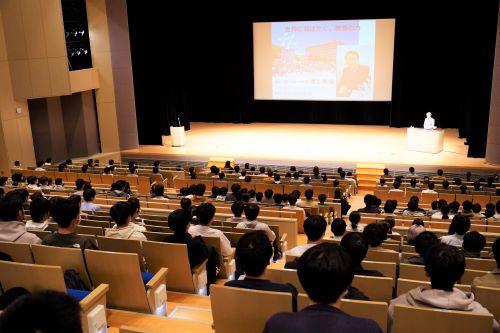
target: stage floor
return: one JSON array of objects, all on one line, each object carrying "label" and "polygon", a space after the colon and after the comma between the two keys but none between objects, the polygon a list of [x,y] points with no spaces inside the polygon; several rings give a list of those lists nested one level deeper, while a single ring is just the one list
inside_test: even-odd
[{"label": "stage floor", "polygon": [[267,123],[237,124],[216,123],[191,123],[191,130],[186,132],[186,145],[182,147],[170,147],[170,137],[166,137],[169,146],[142,146],[138,149],[122,151],[122,157],[141,159],[172,159],[206,161],[211,157],[233,157],[237,163],[255,163],[283,165],[292,164],[308,166],[315,165],[326,167],[334,167],[338,166],[353,167],[358,163],[378,163],[394,169],[407,167],[411,165],[432,167],[439,166],[454,168],[464,167],[481,169],[486,168],[491,169],[497,167],[486,163],[484,158],[467,158],[467,147],[462,139],[458,139],[458,129],[445,129],[444,149],[441,153],[435,154],[407,151],[406,146],[406,128],[391,128],[387,126],[366,126],[346,125]]}]

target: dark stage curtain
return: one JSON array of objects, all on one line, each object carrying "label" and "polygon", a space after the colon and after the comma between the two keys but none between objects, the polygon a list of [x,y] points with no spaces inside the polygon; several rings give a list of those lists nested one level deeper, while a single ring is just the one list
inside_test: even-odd
[{"label": "dark stage curtain", "polygon": [[[459,128],[460,136],[466,138],[469,145],[469,157],[483,157],[485,153],[498,7],[498,1],[466,1],[451,3],[447,9],[438,9],[435,2],[418,1],[360,1],[347,3],[332,1],[319,5],[303,3],[299,6],[289,2],[243,3],[234,6],[210,3],[147,2],[128,0],[128,9],[139,137],[140,144],[161,144],[161,134],[168,134],[168,127],[176,123],[177,117],[189,129],[189,121],[214,122],[276,122],[389,125],[394,127],[421,126],[427,110],[433,113],[440,128]],[[396,18],[396,31],[392,102],[314,102],[292,101],[253,101],[253,88],[252,22],[259,21],[383,18]]]}]

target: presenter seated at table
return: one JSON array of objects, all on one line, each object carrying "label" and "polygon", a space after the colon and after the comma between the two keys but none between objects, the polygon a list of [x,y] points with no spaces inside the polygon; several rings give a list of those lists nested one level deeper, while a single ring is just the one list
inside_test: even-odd
[{"label": "presenter seated at table", "polygon": [[431,112],[427,112],[426,115],[426,117],[423,125],[424,129],[428,130],[432,130],[437,128],[435,125],[435,121],[433,117],[432,119],[432,114]]}]

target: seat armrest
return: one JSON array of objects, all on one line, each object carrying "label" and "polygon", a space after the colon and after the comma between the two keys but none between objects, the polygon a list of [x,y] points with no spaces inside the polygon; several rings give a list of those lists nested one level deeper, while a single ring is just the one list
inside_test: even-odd
[{"label": "seat armrest", "polygon": [[146,288],[155,290],[154,289],[166,281],[166,276],[168,272],[168,268],[160,268],[160,269],[146,284]]},{"label": "seat armrest", "polygon": [[286,242],[287,233],[283,233],[281,236],[280,241],[282,244],[285,240]]},{"label": "seat armrest", "polygon": [[198,275],[202,273],[205,269],[206,271],[206,267],[208,260],[207,258],[205,261],[198,265],[192,268],[192,274]]},{"label": "seat armrest", "polygon": [[[82,309],[82,313],[90,309],[97,304],[101,304],[106,305],[106,295],[109,290],[109,285],[107,284],[100,284],[100,285],[90,292],[90,294],[85,297],[81,302],[80,300],[80,305]],[[104,302],[101,301],[104,300]]]}]

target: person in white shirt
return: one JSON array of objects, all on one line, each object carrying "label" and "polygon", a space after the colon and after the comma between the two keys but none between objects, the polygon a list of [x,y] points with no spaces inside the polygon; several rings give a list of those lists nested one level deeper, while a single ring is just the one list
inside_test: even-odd
[{"label": "person in white shirt", "polygon": [[138,177],[137,171],[137,167],[133,165],[129,166],[129,172],[128,177]]},{"label": "person in white shirt", "polygon": [[306,251],[310,248],[316,245],[321,243],[325,233],[327,227],[327,223],[323,216],[317,215],[311,215],[305,220],[303,225],[304,231],[308,238],[307,244],[303,245],[299,245],[287,251],[287,255],[298,257],[302,255]]},{"label": "person in white shirt", "polygon": [[42,161],[38,161],[37,164],[37,168],[36,166],[35,171],[45,171],[47,170],[43,168],[44,162]]},{"label": "person in white shirt", "polygon": [[427,112],[426,115],[426,117],[424,121],[424,126],[423,124],[424,129],[428,130],[432,130],[437,128],[435,125],[435,121],[433,117],[432,119],[432,114],[431,112]]},{"label": "person in white shirt", "polygon": [[131,224],[131,205],[126,201],[120,201],[115,204],[111,207],[110,212],[111,217],[116,224],[113,228],[109,228],[105,230],[105,237],[125,239],[133,239],[143,241],[147,241],[146,237]]},{"label": "person in white shirt", "polygon": [[221,252],[222,256],[230,256],[233,251],[232,251],[229,239],[227,238],[221,230],[215,229],[210,227],[210,223],[212,222],[215,215],[216,209],[214,205],[210,203],[202,203],[197,207],[196,212],[196,225],[192,225],[187,231],[194,237],[199,236],[205,236],[218,237],[220,240]]},{"label": "person in white shirt", "polygon": [[53,189],[57,191],[64,191],[65,189],[64,184],[64,180],[63,182],[62,178],[56,178],[54,181],[55,185],[54,185]]},{"label": "person in white shirt", "polygon": [[50,204],[49,200],[40,196],[33,199],[30,204],[30,210],[31,220],[28,220],[25,225],[26,231],[45,231],[43,230],[52,231],[56,231],[56,229],[52,229],[48,224],[48,218],[49,214]]},{"label": "person in white shirt", "polygon": [[429,182],[428,185],[428,189],[422,190],[421,194],[422,193],[432,193],[436,194],[437,193],[434,189],[435,187],[434,182]]},{"label": "person in white shirt", "polygon": [[399,181],[395,181],[393,184],[393,188],[388,191],[391,192],[404,192],[404,190],[400,189],[400,187],[401,183]]},{"label": "person in white shirt", "polygon": [[14,165],[13,169],[17,169],[18,170],[22,169],[20,161],[16,160],[15,162],[14,160]]},{"label": "person in white shirt", "polygon": [[248,203],[244,208],[245,216],[247,220],[243,222],[238,223],[236,227],[239,228],[258,230],[262,230],[262,231],[266,232],[270,242],[274,241],[276,237],[275,233],[271,230],[267,224],[257,221],[257,219],[260,209],[258,205],[253,203]]},{"label": "person in white shirt", "polygon": [[27,188],[33,190],[40,190],[40,187],[38,185],[38,178],[35,176],[28,176],[27,179]]},{"label": "person in white shirt", "polygon": [[[143,219],[139,217],[140,211],[140,202],[138,198],[134,197],[130,197],[127,201],[131,206],[131,224],[139,231],[146,231],[145,224]],[[183,201],[184,199],[181,200],[181,205],[182,209],[186,210],[183,205]]]},{"label": "person in white shirt", "polygon": [[288,197],[288,205],[283,207],[284,210],[288,210],[301,211],[303,215],[303,218],[305,221],[306,217],[305,211],[303,208],[296,206],[297,201],[298,199],[294,194],[290,194]]},{"label": "person in white shirt", "polygon": [[94,200],[96,195],[96,191],[91,188],[89,188],[84,190],[83,195],[84,201],[81,205],[80,210],[83,211],[99,211],[101,210],[101,206],[93,203],[93,199]]},{"label": "person in white shirt", "polygon": [[418,177],[415,171],[415,168],[414,167],[410,167],[409,169],[409,173],[404,177],[410,178],[414,178]]},{"label": "person in white shirt", "polygon": [[346,228],[346,232],[363,232],[365,225],[363,224],[359,224],[361,217],[360,213],[358,211],[354,211],[350,213],[349,218],[350,223]]},{"label": "person in white shirt", "polygon": [[450,208],[448,204],[444,203],[445,204],[442,204],[439,212],[434,213],[431,217],[431,219],[450,219],[454,218],[455,215],[453,214],[449,214],[450,210]]},{"label": "person in white shirt", "polygon": [[245,203],[242,201],[235,201],[231,206],[231,210],[233,214],[233,216],[226,219],[226,222],[238,222],[238,223],[246,221],[246,218],[242,217],[243,212],[245,207]]},{"label": "person in white shirt", "polygon": [[341,241],[344,234],[345,234],[346,228],[347,227],[346,223],[343,219],[339,218],[335,218],[332,222],[331,226],[331,230],[333,234],[332,238],[333,238],[334,241]]},{"label": "person in white shirt", "polygon": [[470,221],[468,217],[463,215],[455,215],[451,223],[448,231],[449,235],[441,237],[441,243],[447,244],[453,246],[461,248],[463,244],[463,240],[464,236],[470,228]]}]

